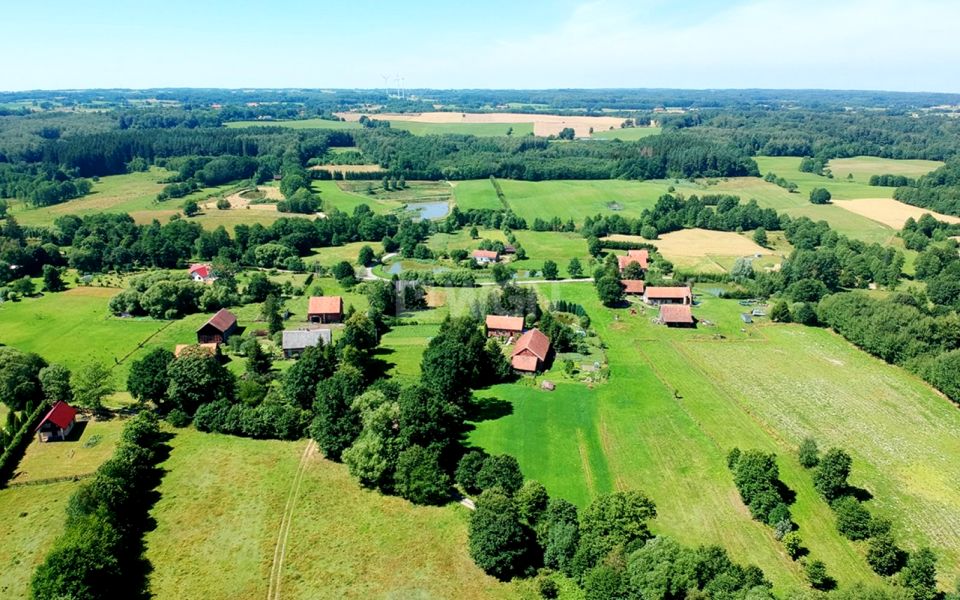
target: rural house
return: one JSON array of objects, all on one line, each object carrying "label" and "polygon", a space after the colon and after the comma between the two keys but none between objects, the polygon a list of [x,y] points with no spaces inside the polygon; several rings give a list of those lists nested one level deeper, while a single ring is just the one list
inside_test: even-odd
[{"label": "rural house", "polygon": [[77,411],[67,403],[59,400],[47,413],[35,431],[40,442],[57,441],[61,441],[65,440],[72,430],[75,424]]},{"label": "rural house", "polygon": [[690,287],[658,287],[652,286],[646,288],[643,294],[643,299],[645,303],[653,305],[670,304],[680,304],[687,305],[692,304],[692,293]]},{"label": "rural house", "polygon": [[495,251],[479,250],[473,250],[472,257],[477,264],[483,265],[497,262],[499,257],[499,253]]},{"label": "rural house", "polygon": [[494,315],[487,315],[485,321],[487,336],[491,337],[510,338],[521,333],[524,325],[524,321],[522,317]]},{"label": "rural house", "polygon": [[212,267],[208,264],[195,264],[190,267],[188,272],[190,276],[194,281],[204,283],[210,283],[217,279],[212,275]]},{"label": "rural house", "polygon": [[176,344],[174,351],[174,357],[179,357],[183,352],[189,348],[196,348],[213,356],[219,356],[220,352],[218,344],[214,343],[203,343],[201,344]]},{"label": "rural house", "polygon": [[537,373],[546,361],[550,352],[550,339],[536,328],[528,331],[519,338],[511,355],[511,364],[514,369],[522,372]]},{"label": "rural house", "polygon": [[619,270],[621,273],[631,264],[636,263],[640,265],[644,272],[648,270],[649,256],[649,251],[644,249],[642,250],[629,250],[626,256],[623,255],[617,256]]},{"label": "rural house", "polygon": [[621,283],[624,287],[624,293],[628,295],[643,295],[645,290],[645,284],[644,280],[621,280]]},{"label": "rural house", "polygon": [[309,298],[307,314],[307,321],[314,323],[338,323],[342,321],[343,313],[343,301],[341,296],[314,296]]},{"label": "rural house", "polygon": [[225,309],[221,309],[203,325],[197,331],[197,336],[198,344],[216,344],[225,343],[233,332],[234,333],[237,327],[237,318],[229,311]]},{"label": "rural house", "polygon": [[659,319],[661,323],[669,327],[695,327],[696,322],[692,314],[690,305],[686,304],[664,304],[660,306],[660,312]]},{"label": "rural house", "polygon": [[299,356],[307,347],[315,347],[319,345],[329,345],[332,339],[331,330],[327,329],[315,329],[313,330],[286,330],[282,332],[282,349],[285,358],[291,358],[295,356]]}]

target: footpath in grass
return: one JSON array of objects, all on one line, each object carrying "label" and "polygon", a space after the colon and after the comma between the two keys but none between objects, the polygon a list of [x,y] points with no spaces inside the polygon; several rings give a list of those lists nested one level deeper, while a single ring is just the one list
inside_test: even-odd
[{"label": "footpath in grass", "polygon": [[361,489],[344,467],[325,460],[316,454],[307,459],[293,511],[285,510],[306,442],[263,441],[180,429],[171,443],[173,453],[162,466],[167,472],[159,489],[160,497],[152,512],[158,527],[146,536],[147,558],[152,562],[151,589],[157,598],[261,598],[267,595],[281,521],[287,512],[290,520],[284,562],[279,577],[282,598],[454,597],[463,598],[514,598],[516,588],[484,575],[468,557],[466,542],[466,512],[456,504],[440,508],[416,507],[403,500]]}]

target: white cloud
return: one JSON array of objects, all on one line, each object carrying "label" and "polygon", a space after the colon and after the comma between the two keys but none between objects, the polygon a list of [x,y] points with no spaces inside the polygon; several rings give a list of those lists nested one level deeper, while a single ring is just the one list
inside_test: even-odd
[{"label": "white cloud", "polygon": [[625,3],[601,0],[580,5],[561,26],[520,39],[494,40],[485,47],[464,49],[449,56],[407,62],[424,86],[551,87],[816,87],[960,91],[957,70],[951,63],[960,55],[960,38],[954,31],[960,20],[960,2],[937,0],[849,0],[801,2],[784,0],[756,0],[704,16],[693,11],[684,19],[670,19],[669,25],[657,17],[663,2]]}]

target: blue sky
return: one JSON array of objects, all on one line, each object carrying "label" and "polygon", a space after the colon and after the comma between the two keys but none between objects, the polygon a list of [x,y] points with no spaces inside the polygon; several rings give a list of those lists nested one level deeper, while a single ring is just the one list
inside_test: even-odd
[{"label": "blue sky", "polygon": [[3,33],[0,37],[0,90],[109,87],[381,87],[383,74],[402,74],[408,88],[552,88],[556,87],[827,88],[960,92],[960,38],[955,31],[960,19],[960,2],[953,0],[579,0],[517,0],[376,2],[367,0],[338,1],[165,0],[161,2],[46,0],[39,2],[12,2],[2,8]]}]

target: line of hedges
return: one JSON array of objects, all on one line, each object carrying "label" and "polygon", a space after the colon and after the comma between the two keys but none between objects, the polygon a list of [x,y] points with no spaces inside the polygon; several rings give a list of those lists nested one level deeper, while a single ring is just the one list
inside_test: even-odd
[{"label": "line of hedges", "polygon": [[0,457],[0,487],[4,487],[19,463],[32,437],[32,433],[47,406],[41,402],[29,413],[29,417],[25,420],[11,442]]}]

